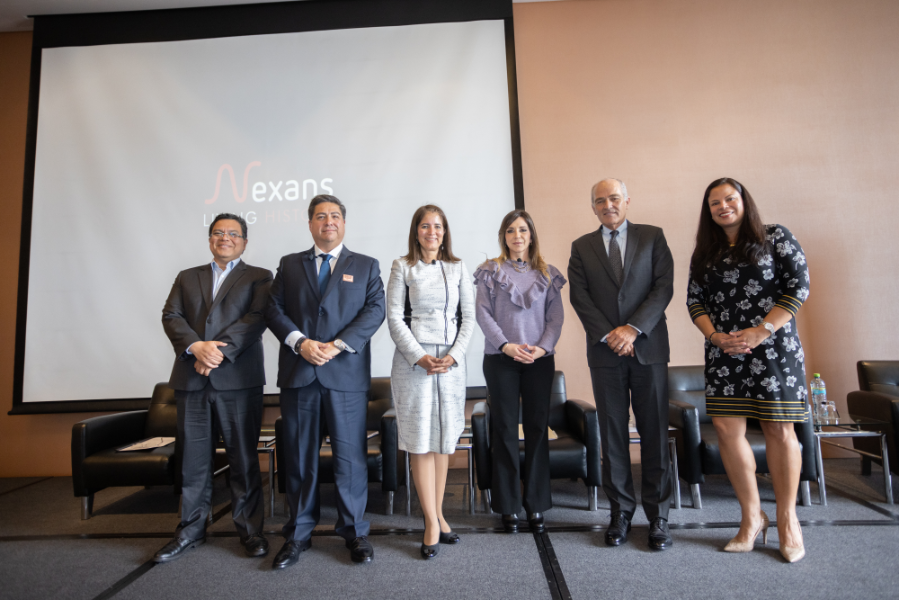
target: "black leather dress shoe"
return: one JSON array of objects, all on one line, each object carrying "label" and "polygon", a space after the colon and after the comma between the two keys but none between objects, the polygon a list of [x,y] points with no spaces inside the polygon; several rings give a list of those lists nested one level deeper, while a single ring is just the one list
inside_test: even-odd
[{"label": "black leather dress shoe", "polygon": [[539,512],[528,514],[528,519],[529,527],[532,532],[541,533],[545,532],[545,525],[544,518],[543,514]]},{"label": "black leather dress shoe", "polygon": [[301,553],[311,547],[311,538],[307,540],[290,540],[286,541],[275,557],[273,563],[273,569],[283,569],[295,564],[298,560]]},{"label": "black leather dress shoe", "polygon": [[445,533],[441,531],[439,534],[439,543],[444,544],[456,544],[460,543],[461,539],[458,534],[452,531]]},{"label": "black leather dress shoe", "polygon": [[605,541],[608,546],[618,546],[624,544],[627,540],[627,535],[631,528],[631,522],[629,517],[625,514],[621,512],[616,512],[612,514],[611,521],[605,536]]},{"label": "black leather dress shoe", "polygon": [[358,563],[367,562],[371,562],[373,558],[373,547],[364,535],[355,539],[346,541],[346,546],[350,551],[350,556],[352,561]]},{"label": "black leather dress shoe", "polygon": [[650,524],[649,533],[648,544],[651,549],[658,550],[664,550],[670,547],[673,543],[670,533],[668,523],[666,519],[658,517],[652,520]]},{"label": "black leather dress shoe", "polygon": [[189,540],[176,537],[170,541],[161,549],[155,554],[153,560],[157,563],[165,563],[176,559],[183,555],[187,550],[195,547],[204,544],[206,540],[205,537],[194,540]]},{"label": "black leather dress shoe", "polygon": [[517,514],[510,515],[506,514],[502,514],[502,522],[504,529],[506,533],[514,533],[518,532],[519,519]]},{"label": "black leather dress shoe", "polygon": [[269,551],[269,543],[262,533],[256,533],[241,542],[245,550],[246,555],[252,557],[263,557],[267,555]]}]

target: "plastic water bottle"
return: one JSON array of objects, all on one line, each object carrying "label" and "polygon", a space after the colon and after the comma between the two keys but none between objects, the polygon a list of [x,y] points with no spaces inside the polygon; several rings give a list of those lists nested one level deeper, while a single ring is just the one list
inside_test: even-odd
[{"label": "plastic water bottle", "polygon": [[813,379],[810,383],[809,387],[811,394],[815,420],[817,423],[824,424],[828,422],[829,417],[827,407],[826,385],[819,373],[813,373]]}]

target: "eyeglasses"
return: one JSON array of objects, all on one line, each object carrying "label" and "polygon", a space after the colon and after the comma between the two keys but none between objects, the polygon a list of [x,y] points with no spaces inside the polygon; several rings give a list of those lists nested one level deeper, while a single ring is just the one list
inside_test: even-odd
[{"label": "eyeglasses", "polygon": [[227,232],[216,230],[212,232],[211,237],[222,239],[226,236],[233,240],[239,239],[243,239],[245,237],[236,232]]}]

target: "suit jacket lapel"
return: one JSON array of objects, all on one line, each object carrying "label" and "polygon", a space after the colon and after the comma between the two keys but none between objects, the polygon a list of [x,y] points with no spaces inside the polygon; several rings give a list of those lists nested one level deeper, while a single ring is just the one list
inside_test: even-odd
[{"label": "suit jacket lapel", "polygon": [[323,297],[327,297],[337,285],[338,279],[341,279],[344,274],[353,261],[353,254],[345,246],[341,252],[335,267],[330,278]]},{"label": "suit jacket lapel", "polygon": [[240,261],[227,276],[221,284],[217,292],[210,308],[211,311],[220,304],[227,293],[233,286],[244,274],[246,270],[246,262]]},{"label": "suit jacket lapel", "polygon": [[316,270],[315,252],[314,247],[304,254],[302,258],[303,267],[308,278],[310,287],[314,290],[314,293],[320,300],[321,296],[319,292],[318,276]]},{"label": "suit jacket lapel", "polygon": [[625,256],[623,274],[623,279],[626,280],[634,259],[638,246],[641,242],[640,227],[629,222],[628,224],[627,231],[628,237],[625,252]]},{"label": "suit jacket lapel", "polygon": [[208,313],[211,309],[212,299],[212,270],[211,265],[208,265],[204,268],[200,269],[198,276],[199,284],[202,296]]},{"label": "suit jacket lapel", "polygon": [[604,243],[601,228],[592,235],[591,243],[596,254],[600,262],[603,266],[608,274],[611,281],[618,287],[620,287],[615,274],[612,269]]}]

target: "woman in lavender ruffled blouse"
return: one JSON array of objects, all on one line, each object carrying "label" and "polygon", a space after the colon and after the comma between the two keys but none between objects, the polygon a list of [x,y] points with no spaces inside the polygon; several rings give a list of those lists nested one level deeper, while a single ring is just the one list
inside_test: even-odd
[{"label": "woman in lavender ruffled blouse", "polygon": [[[492,464],[493,480],[491,504],[494,511],[501,513],[504,529],[510,533],[518,531],[518,516],[523,504],[532,531],[544,531],[543,512],[552,506],[550,490],[548,436],[550,397],[555,367],[554,360],[555,346],[561,334],[564,312],[560,290],[567,281],[558,270],[545,262],[540,252],[536,229],[530,216],[525,210],[515,210],[506,215],[499,230],[500,256],[482,264],[474,274],[476,289],[476,319],[485,336],[484,376],[490,393]],[[523,498],[519,466],[519,396],[525,442],[524,485]]]}]

